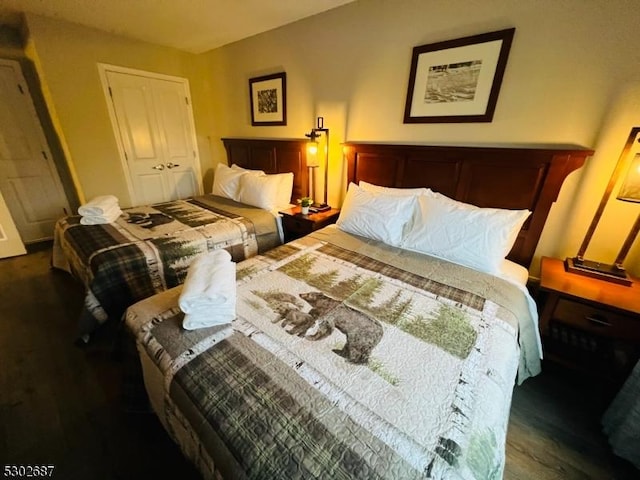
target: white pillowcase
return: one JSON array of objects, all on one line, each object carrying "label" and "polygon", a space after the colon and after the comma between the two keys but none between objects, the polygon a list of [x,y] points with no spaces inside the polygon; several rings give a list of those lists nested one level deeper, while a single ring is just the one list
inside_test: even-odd
[{"label": "white pillowcase", "polygon": [[257,175],[244,175],[240,177],[240,184],[237,201],[264,209],[271,210],[290,203],[293,181],[293,174],[290,173],[255,176]]},{"label": "white pillowcase", "polygon": [[359,187],[363,190],[373,193],[378,193],[393,196],[412,196],[434,194],[429,188],[421,187],[423,188],[397,188],[380,186],[363,181],[359,181]]},{"label": "white pillowcase", "polygon": [[354,183],[350,183],[339,217],[336,223],[337,227],[346,232],[381,241],[392,246],[400,246],[404,227],[411,218],[415,207],[415,196],[394,196],[368,192]]},{"label": "white pillowcase", "polygon": [[[430,189],[425,187],[411,188],[397,188],[380,186],[363,181],[359,181],[360,188],[368,192],[381,195],[393,196],[397,197],[400,196],[405,197],[409,196],[414,197],[422,195],[441,195],[436,192],[434,192]],[[419,210],[416,205],[414,209],[414,213],[409,223],[404,229],[410,228],[410,224],[419,222]]]},{"label": "white pillowcase", "polygon": [[280,185],[278,191],[278,195],[277,202],[276,206],[278,207],[290,204],[291,202],[292,193],[294,177],[293,173],[282,173],[272,175],[279,178]]},{"label": "white pillowcase", "polygon": [[240,186],[240,180],[243,175],[251,175],[255,176],[264,175],[264,172],[259,170],[251,170],[245,169],[236,165],[232,165],[232,167],[219,163],[216,168],[212,190],[212,194],[228,198],[238,202],[238,194]]},{"label": "white pillowcase", "polygon": [[226,165],[219,163],[216,167],[212,190],[212,194],[236,200],[235,199],[239,186],[240,177],[244,173],[233,169],[232,169]]},{"label": "white pillowcase", "polygon": [[438,193],[416,197],[419,211],[402,244],[403,248],[429,254],[435,256],[489,273],[498,274],[503,261],[511,249],[524,222],[531,212],[527,210],[512,210],[492,208],[482,208],[453,200]]},{"label": "white pillowcase", "polygon": [[[276,175],[280,182],[278,190],[277,206],[279,207],[287,205],[290,205],[293,187],[294,176],[292,172],[285,172],[287,173],[273,174],[267,174],[275,177]],[[265,175],[265,171],[252,170],[246,169],[235,164],[233,164],[230,168],[250,173],[255,173],[257,172],[261,175]]]},{"label": "white pillowcase", "polygon": [[230,168],[232,169],[251,174],[264,175],[265,173],[264,171],[260,170],[247,169],[236,164],[232,164]]}]

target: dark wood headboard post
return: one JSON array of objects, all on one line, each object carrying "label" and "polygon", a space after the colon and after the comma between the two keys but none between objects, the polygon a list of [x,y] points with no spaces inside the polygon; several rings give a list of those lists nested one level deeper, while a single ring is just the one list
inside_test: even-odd
[{"label": "dark wood headboard post", "polygon": [[508,258],[528,268],[530,264],[553,202],[557,199],[561,187],[568,174],[582,166],[587,158],[593,154],[593,150],[572,146],[556,146],[535,148],[509,147],[476,147],[400,145],[348,142],[343,145],[348,166],[347,181],[356,183],[361,180],[378,185],[400,188],[428,187],[451,198],[478,206],[511,209],[529,209],[532,213],[521,230]]},{"label": "dark wood headboard post", "polygon": [[236,164],[244,168],[262,170],[267,174],[293,172],[294,180],[292,195],[292,202],[308,195],[309,183],[306,154],[307,139],[231,138],[222,138],[227,154],[228,165]]}]

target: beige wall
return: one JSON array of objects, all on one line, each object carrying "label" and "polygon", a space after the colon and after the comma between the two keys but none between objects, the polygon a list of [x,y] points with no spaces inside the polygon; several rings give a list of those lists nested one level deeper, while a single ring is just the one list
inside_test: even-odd
[{"label": "beige wall", "polygon": [[29,36],[27,54],[36,65],[48,106],[76,182],[81,200],[108,193],[118,196],[123,206],[130,206],[130,199],[99,76],[98,62],[187,78],[190,83],[198,143],[203,173],[211,170],[212,164],[209,145],[210,119],[207,58],[146,43],[133,41],[114,35],[68,23],[28,14],[26,19]]},{"label": "beige wall", "polygon": [[[207,53],[216,84],[212,106],[215,117],[214,136],[300,137],[311,129],[317,115],[323,116],[332,136],[332,172],[330,200],[335,205],[341,202],[339,142],[362,140],[451,144],[577,144],[598,150],[585,167],[569,177],[554,208],[538,248],[530,273],[537,276],[540,255],[563,257],[575,255],[631,127],[640,123],[640,51],[637,47],[637,3],[623,0],[540,0],[533,2],[506,0],[458,0],[436,1],[408,0],[361,0],[343,7]],[[493,122],[489,123],[407,125],[402,123],[412,47],[511,27],[517,28]],[[247,84],[250,77],[280,71],[287,72],[288,126],[278,127],[251,127]],[[586,257],[612,262],[640,207],[612,200]],[[640,275],[640,247],[636,244],[626,265],[628,269]],[[214,144],[218,156],[222,157],[221,145]]]}]

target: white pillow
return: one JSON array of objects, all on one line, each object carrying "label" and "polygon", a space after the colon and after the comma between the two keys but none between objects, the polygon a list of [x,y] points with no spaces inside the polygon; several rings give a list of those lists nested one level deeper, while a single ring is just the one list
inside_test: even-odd
[{"label": "white pillow", "polygon": [[390,245],[399,246],[402,240],[403,228],[412,217],[416,201],[414,196],[394,196],[368,192],[359,187],[355,183],[350,183],[339,217],[336,223],[337,227],[346,232],[381,241]]},{"label": "white pillow", "polygon": [[[287,172],[288,173],[275,174],[280,180],[280,186],[278,190],[279,195],[277,201],[277,207],[289,205],[291,201],[294,177],[293,173]],[[265,175],[265,172],[261,170],[254,170],[246,169],[236,164],[232,164],[231,169],[242,171],[246,173],[252,174]]]},{"label": "white pillow", "polygon": [[[240,176],[240,184],[237,201],[246,204],[269,210],[274,209],[290,201],[281,202],[282,194],[280,190],[282,187],[282,179],[280,174],[272,175],[245,175]],[[289,198],[290,200],[291,190],[289,190]]]},{"label": "white pillow", "polygon": [[260,170],[253,170],[245,169],[234,164],[230,168],[226,165],[219,163],[216,168],[212,190],[212,194],[228,198],[238,202],[238,196],[240,185],[240,179],[244,174],[258,176],[266,174]]},{"label": "white pillow", "polygon": [[261,170],[247,169],[236,164],[232,164],[231,169],[251,174],[259,175],[263,175],[266,173],[265,172]]},{"label": "white pillow", "polygon": [[407,249],[429,254],[485,272],[495,274],[499,273],[502,262],[511,249],[524,222],[531,212],[527,210],[512,210],[492,208],[482,208],[453,200],[440,194],[417,197],[419,213],[404,239],[402,247]]},{"label": "white pillow", "polygon": [[212,194],[236,200],[240,181],[240,177],[245,173],[231,168],[226,165],[219,163],[216,168],[212,190]]},{"label": "white pillow", "polygon": [[291,203],[291,199],[292,193],[294,176],[293,173],[283,173],[279,174],[274,174],[271,176],[276,176],[279,180],[280,185],[278,190],[277,207],[283,206]]},{"label": "white pillow", "polygon": [[428,188],[423,187],[421,188],[396,188],[380,186],[363,181],[359,181],[359,186],[361,189],[371,193],[379,193],[392,196],[406,196],[427,195],[434,193]]}]

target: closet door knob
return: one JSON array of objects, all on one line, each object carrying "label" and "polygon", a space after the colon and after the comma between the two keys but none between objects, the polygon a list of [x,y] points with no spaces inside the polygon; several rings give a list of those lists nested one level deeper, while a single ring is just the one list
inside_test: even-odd
[{"label": "closet door knob", "polygon": [[151,168],[158,170],[164,170],[164,168],[165,168],[163,164],[159,164],[154,166]]},{"label": "closet door knob", "polygon": [[175,164],[171,162],[167,163],[167,165],[169,169],[181,166],[179,164]]}]

